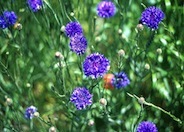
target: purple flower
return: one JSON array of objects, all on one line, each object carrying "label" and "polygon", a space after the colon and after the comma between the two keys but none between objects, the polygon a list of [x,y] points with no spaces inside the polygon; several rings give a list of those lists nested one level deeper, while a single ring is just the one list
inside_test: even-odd
[{"label": "purple flower", "polygon": [[124,72],[119,72],[121,73],[116,73],[114,74],[114,78],[112,79],[113,85],[114,87],[119,89],[122,88],[123,88],[130,84],[130,81],[127,76]]},{"label": "purple flower", "polygon": [[36,12],[41,9],[43,5],[43,1],[41,0],[27,0],[27,3],[30,9],[34,12]]},{"label": "purple flower", "polygon": [[5,21],[3,16],[0,16],[0,28],[4,29],[8,27],[7,26],[6,21]]},{"label": "purple flower", "polygon": [[88,55],[83,63],[83,68],[84,74],[88,77],[90,77],[94,79],[95,77],[95,79],[99,77],[102,77],[109,69],[110,63],[108,59],[106,58],[101,54],[97,53],[93,53],[93,54]]},{"label": "purple flower", "polygon": [[140,123],[139,124],[136,131],[139,132],[158,132],[156,125],[153,123],[148,121],[144,121]]},{"label": "purple flower", "polygon": [[86,50],[87,46],[87,41],[85,37],[85,36],[82,35],[84,34],[76,34],[70,38],[70,42],[69,47],[70,45],[70,50],[74,52],[79,55],[84,54]]},{"label": "purple flower", "polygon": [[29,106],[31,107],[26,108],[25,115],[26,118],[31,119],[34,117],[34,113],[37,112],[37,108],[33,106]]},{"label": "purple flower", "polygon": [[83,32],[83,30],[81,26],[78,22],[71,22],[67,24],[65,28],[65,32],[68,37],[72,37],[76,35],[74,34],[82,34]]},{"label": "purple flower", "polygon": [[70,100],[73,104],[74,102],[74,104],[78,110],[81,110],[86,108],[86,106],[88,106],[92,104],[92,96],[88,90],[89,89],[87,89],[84,87],[79,87],[75,88],[75,89],[71,95]]},{"label": "purple flower", "polygon": [[4,11],[2,16],[0,16],[0,28],[4,29],[15,24],[17,20],[17,18],[16,14],[12,11]]},{"label": "purple flower", "polygon": [[104,1],[100,2],[97,6],[97,12],[98,16],[102,17],[103,18],[109,18],[115,15],[116,9],[116,8],[113,2],[109,1]]},{"label": "purple flower", "polygon": [[153,6],[146,8],[142,13],[140,21],[140,23],[148,26],[150,28],[154,30],[159,28],[158,27],[159,23],[163,20],[165,15],[164,14],[160,9]]}]

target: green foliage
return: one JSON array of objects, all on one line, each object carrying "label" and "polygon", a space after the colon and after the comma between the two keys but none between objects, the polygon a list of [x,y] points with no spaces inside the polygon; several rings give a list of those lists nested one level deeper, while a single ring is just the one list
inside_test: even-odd
[{"label": "green foliage", "polygon": [[[5,30],[0,29],[0,115],[0,131],[48,131],[51,126],[55,126],[59,131],[134,131],[140,121],[148,120],[154,122],[160,132],[165,131],[184,131],[183,123],[184,117],[183,109],[184,107],[184,73],[183,35],[184,5],[183,1],[159,0],[153,0],[149,2],[141,3],[141,0],[133,1],[129,1],[113,0],[117,8],[116,15],[109,19],[102,19],[96,16],[96,6],[99,1],[95,0],[44,0],[44,5],[41,10],[35,13],[31,12],[27,6],[26,1],[7,0],[9,1],[0,1],[0,14],[5,10],[11,10],[15,11],[18,17],[18,23],[22,24],[22,29],[18,30],[16,25]],[[124,89],[107,90],[103,88],[103,79],[94,80],[84,77],[81,64],[87,55],[96,52],[104,54],[111,62],[111,67],[108,73],[114,73],[122,70],[126,72],[131,82],[129,86]],[[71,21],[78,21],[82,26],[86,37],[88,41],[88,46],[86,54],[80,57],[70,51],[68,46],[69,40],[60,28]],[[159,25],[159,29],[155,33],[153,38],[149,40],[152,32],[145,26],[142,32],[136,29],[142,11],[151,5],[155,5],[161,8],[166,16],[163,22]],[[93,105],[84,110],[76,110],[73,104],[69,101],[70,95],[74,88],[79,86],[86,86],[93,95]],[[25,119],[24,114],[26,108],[32,105],[37,106],[40,116],[29,120]],[[107,99],[107,105],[105,108],[98,103],[102,97]],[[55,58],[55,51],[60,51],[64,57],[64,60]],[[139,97],[144,97],[147,103],[140,105],[139,101]],[[120,49],[125,50],[125,55],[121,57],[117,54]],[[95,124],[91,126],[88,124],[91,119]],[[150,40],[151,42],[149,47],[145,46]],[[70,13],[74,12],[74,16]]]}]

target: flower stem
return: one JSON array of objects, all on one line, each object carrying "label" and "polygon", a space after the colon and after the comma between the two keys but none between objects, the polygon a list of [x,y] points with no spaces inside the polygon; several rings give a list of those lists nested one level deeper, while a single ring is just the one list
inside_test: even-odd
[{"label": "flower stem", "polygon": [[[183,124],[183,122],[178,118],[169,112],[160,107],[148,102],[144,101],[144,103],[142,104],[149,106],[150,106],[161,111],[169,116],[174,120],[180,124]],[[127,92],[128,96],[133,97],[131,98],[136,98],[138,101],[140,98],[134,94],[133,95]]]}]

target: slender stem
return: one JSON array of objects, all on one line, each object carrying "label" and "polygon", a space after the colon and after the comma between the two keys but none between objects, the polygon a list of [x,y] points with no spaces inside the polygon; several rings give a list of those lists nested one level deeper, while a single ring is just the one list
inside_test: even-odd
[{"label": "slender stem", "polygon": [[[146,102],[145,100],[143,104],[149,106],[150,106],[161,111],[169,116],[174,120],[180,124],[183,124],[183,122],[178,118],[169,112],[160,107],[148,102]],[[133,95],[127,92],[128,96],[132,97],[133,98],[137,98],[135,99],[140,100],[140,98],[134,94]]]}]

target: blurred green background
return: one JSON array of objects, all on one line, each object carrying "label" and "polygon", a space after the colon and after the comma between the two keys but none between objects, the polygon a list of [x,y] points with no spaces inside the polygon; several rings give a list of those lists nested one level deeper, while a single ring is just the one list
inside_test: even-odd
[{"label": "blurred green background", "polygon": [[[0,30],[0,127],[0,131],[48,131],[51,126],[55,126],[58,131],[107,131],[111,132],[116,131],[133,131],[140,121],[147,120],[154,122],[160,132],[167,132],[184,131],[184,125],[174,120],[168,115],[155,108],[147,106],[143,106],[143,110],[140,119],[138,117],[141,110],[141,106],[137,100],[127,95],[129,93],[144,97],[146,101],[162,108],[174,115],[182,121],[184,120],[184,93],[183,89],[184,83],[184,56],[183,52],[184,48],[183,40],[184,30],[184,1],[174,0],[155,0],[145,1],[139,0],[135,1],[129,0],[114,0],[117,10],[116,15],[109,19],[101,19],[96,14],[96,6],[101,0],[45,0],[42,10],[36,13],[31,12],[28,8],[25,0],[9,0],[5,1],[0,1],[0,14],[5,10],[14,10],[18,17],[18,23],[22,24],[22,30],[16,30],[16,26],[9,29]],[[86,78],[81,71],[81,63],[87,55],[94,52],[98,52],[104,54],[111,62],[111,67],[109,73],[114,73],[120,70],[125,71],[131,81],[130,85],[124,89],[118,90],[104,90],[103,85],[103,79],[93,80]],[[150,35],[150,30],[146,26],[142,32],[137,32],[136,27],[142,12],[145,8],[153,5],[162,9],[165,14],[165,18],[159,27],[151,44],[146,53],[144,51]],[[69,40],[60,28],[71,21],[78,21],[82,26],[86,37],[88,41],[88,48],[86,54],[80,57],[70,51],[68,46]],[[87,109],[82,111],[77,111],[69,99],[72,90],[78,86],[85,86],[89,88],[94,86],[93,91],[93,105]],[[37,106],[41,118],[34,118],[32,121],[25,119],[24,114],[25,109],[31,105]],[[55,51],[60,51],[65,58],[62,62],[63,67],[58,67],[59,60],[55,58]],[[99,101],[102,97],[106,98],[108,103],[106,108],[100,106]],[[125,56],[119,57],[117,52],[122,48],[125,52]],[[89,120],[94,120],[95,124],[92,126],[88,125]],[[12,99],[12,104],[7,104],[7,97]],[[150,68],[146,69],[144,64],[149,64]],[[158,54],[158,49],[163,52]],[[122,66],[118,67],[119,62]],[[60,95],[66,95],[62,98]]]}]

